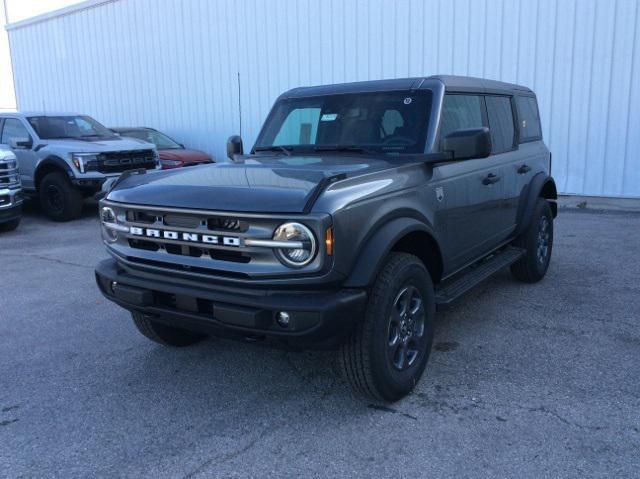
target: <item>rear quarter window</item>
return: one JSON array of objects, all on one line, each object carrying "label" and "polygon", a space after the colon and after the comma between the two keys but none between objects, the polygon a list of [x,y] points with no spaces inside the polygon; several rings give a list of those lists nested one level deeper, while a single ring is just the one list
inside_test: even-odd
[{"label": "rear quarter window", "polygon": [[485,96],[490,131],[492,140],[492,153],[497,154],[513,150],[515,146],[515,128],[511,100],[511,98],[506,96]]},{"label": "rear quarter window", "polygon": [[518,123],[520,142],[524,142],[538,140],[542,138],[541,127],[537,102],[535,97],[525,97],[521,96],[516,98],[516,106],[518,117]]}]

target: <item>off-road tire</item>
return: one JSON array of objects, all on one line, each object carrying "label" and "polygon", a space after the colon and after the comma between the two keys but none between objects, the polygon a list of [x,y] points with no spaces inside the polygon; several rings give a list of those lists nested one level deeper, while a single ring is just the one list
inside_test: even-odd
[{"label": "off-road tire", "polygon": [[68,221],[78,218],[81,213],[83,205],[83,197],[81,192],[72,185],[64,173],[60,172],[52,172],[45,175],[39,185],[39,196],[42,209],[47,216],[52,220],[61,222]]},{"label": "off-road tire", "polygon": [[[510,269],[513,277],[520,281],[528,283],[534,283],[539,281],[545,276],[550,262],[553,244],[553,216],[548,201],[543,198],[538,198],[534,208],[530,223],[527,228],[514,242],[514,246],[525,249],[525,253],[523,257],[512,265]],[[546,222],[546,232],[542,233],[541,229]],[[543,258],[540,257],[540,250],[544,251]]]},{"label": "off-road tire", "polygon": [[132,312],[131,316],[136,327],[142,335],[155,342],[165,346],[180,347],[190,346],[206,338],[206,335],[174,327],[152,320],[137,312]]},{"label": "off-road tire", "polygon": [[8,232],[13,231],[19,226],[21,219],[22,218],[15,218],[15,219],[2,223],[0,223],[0,232]]},{"label": "off-road tire", "polygon": [[[420,378],[427,363],[433,339],[433,330],[435,311],[435,295],[432,280],[423,263],[415,255],[394,252],[390,254],[371,288],[364,317],[358,322],[352,335],[339,351],[338,362],[343,375],[355,392],[371,399],[390,402],[397,400],[409,394]],[[420,347],[413,363],[404,370],[397,369],[389,355],[392,311],[400,294],[408,287],[414,287],[421,297],[424,310],[423,335],[419,339]]]}]

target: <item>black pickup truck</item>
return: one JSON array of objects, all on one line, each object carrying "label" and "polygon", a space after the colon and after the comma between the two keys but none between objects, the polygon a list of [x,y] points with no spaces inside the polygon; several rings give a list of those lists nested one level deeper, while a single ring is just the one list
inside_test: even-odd
[{"label": "black pickup truck", "polygon": [[291,348],[335,348],[345,377],[359,393],[390,402],[409,393],[425,370],[433,338],[435,312],[499,270],[509,266],[516,279],[532,283],[543,278],[550,262],[557,193],[551,174],[551,154],[543,142],[536,98],[529,88],[487,80],[437,75],[433,77],[363,82],[293,89],[278,97],[251,151],[245,155],[240,137],[230,137],[227,147],[231,162],[205,165],[179,171],[127,173],[100,203],[103,239],[112,257],[96,267],[96,280],[104,296],[129,310],[140,332],[156,342],[183,347],[212,334],[267,342]]}]

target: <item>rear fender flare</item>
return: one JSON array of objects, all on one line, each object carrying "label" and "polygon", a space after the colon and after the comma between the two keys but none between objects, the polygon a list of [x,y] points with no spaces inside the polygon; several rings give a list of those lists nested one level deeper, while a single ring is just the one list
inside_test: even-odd
[{"label": "rear fender flare", "polygon": [[[533,177],[527,188],[522,190],[518,211],[518,227],[516,233],[518,235],[522,234],[526,229],[530,223],[534,208],[538,198],[542,196],[552,201],[557,200],[557,190],[554,179],[545,173],[541,172]],[[554,201],[552,210],[554,217],[557,215],[557,206]],[[542,194],[544,189],[546,194]]]}]

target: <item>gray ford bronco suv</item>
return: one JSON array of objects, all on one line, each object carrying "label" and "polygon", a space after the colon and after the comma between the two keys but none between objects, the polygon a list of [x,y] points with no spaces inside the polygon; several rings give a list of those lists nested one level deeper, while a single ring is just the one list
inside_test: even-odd
[{"label": "gray ford bronco suv", "polygon": [[83,199],[100,191],[103,183],[129,169],[136,168],[159,169],[159,158],[154,145],[133,138],[121,138],[89,116],[63,113],[0,113],[0,143],[8,144],[17,157],[19,170],[25,194],[38,197],[43,211],[54,221],[68,221],[81,215]]},{"label": "gray ford bronco suv", "polygon": [[532,283],[543,279],[551,257],[557,189],[550,175],[551,155],[542,140],[536,97],[529,88],[487,80],[446,76],[434,76],[292,89],[278,97],[250,153],[244,154],[240,137],[231,137],[226,147],[233,162],[193,167],[186,170],[125,175],[100,203],[103,239],[112,258],[97,264],[96,280],[104,296],[130,311],[139,332],[156,342],[183,347],[212,334],[267,342],[294,348],[334,348],[346,379],[358,391],[379,400],[394,401],[409,393],[424,371],[432,345],[435,308],[445,306],[499,270],[509,266],[516,280]]}]

